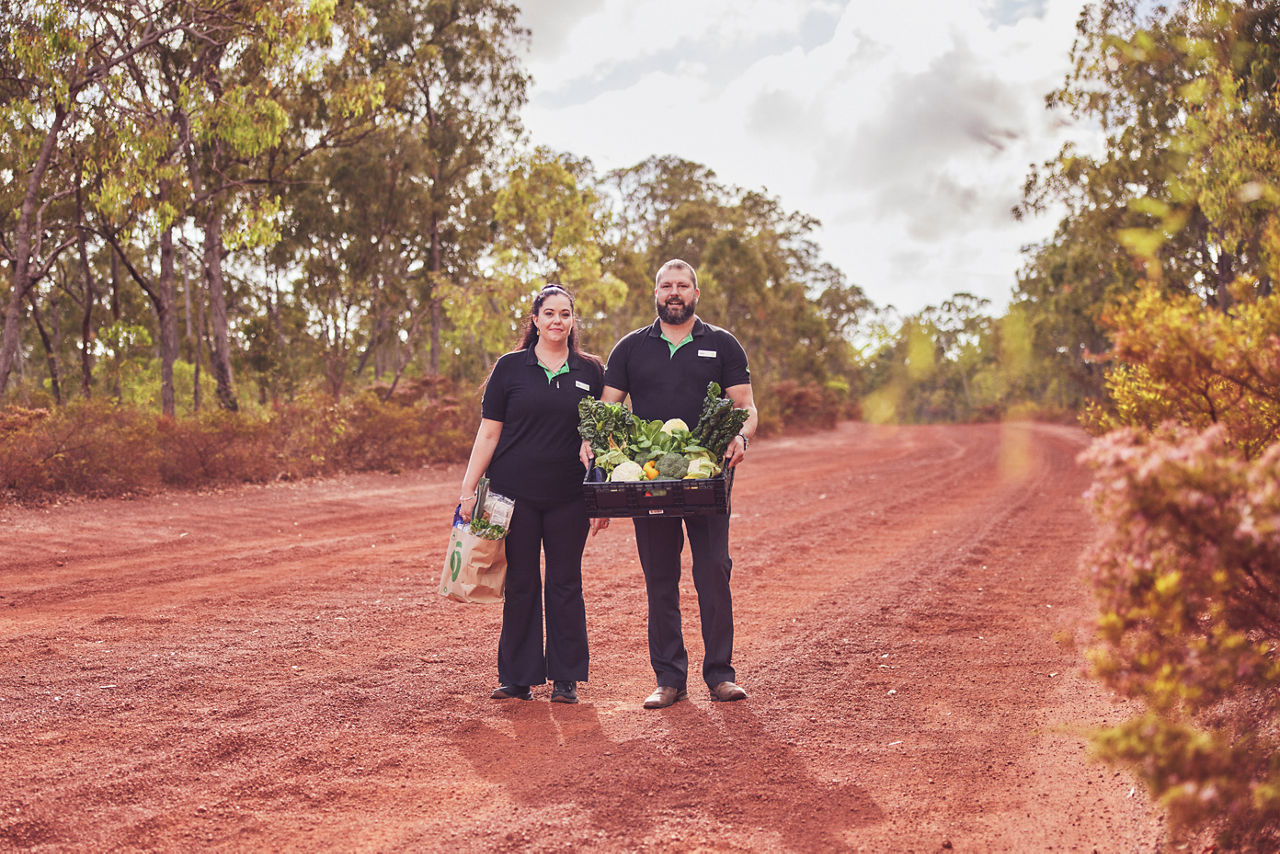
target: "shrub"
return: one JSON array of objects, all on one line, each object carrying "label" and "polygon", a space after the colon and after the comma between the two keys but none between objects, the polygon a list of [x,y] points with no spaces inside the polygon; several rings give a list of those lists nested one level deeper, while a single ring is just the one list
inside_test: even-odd
[{"label": "shrub", "polygon": [[160,483],[157,470],[160,454],[155,442],[148,441],[150,418],[135,409],[100,400],[79,400],[57,410],[6,410],[0,422],[0,488],[12,495],[35,500],[61,494],[96,496],[117,495],[157,488]]},{"label": "shrub", "polygon": [[1146,287],[1139,295],[1123,300],[1106,315],[1114,340],[1114,357],[1120,361],[1108,371],[1109,406],[1091,405],[1084,417],[1085,426],[1097,435],[1119,427],[1137,427],[1150,430],[1168,419],[1202,429],[1212,424],[1224,424],[1230,437],[1251,459],[1280,437],[1280,292],[1255,298],[1248,283],[1236,288],[1235,303],[1230,311],[1210,310],[1194,295],[1163,295],[1154,287]]},{"label": "shrub", "polygon": [[1118,692],[1146,702],[1143,715],[1097,734],[1094,745],[1103,758],[1132,767],[1168,811],[1175,832],[1212,826],[1225,844],[1275,850],[1280,841],[1280,659],[1280,445],[1273,445],[1256,461],[1249,461],[1223,425],[1201,432],[1169,425],[1148,434],[1126,428],[1098,441],[1086,456],[1098,472],[1089,496],[1103,536],[1087,557],[1101,605],[1098,643],[1090,653],[1096,675]]},{"label": "shrub", "polygon": [[340,402],[322,395],[304,398],[261,414],[212,410],[191,416],[163,417],[148,409],[101,400],[78,401],[58,409],[11,407],[0,411],[0,498],[32,503],[61,495],[102,497],[153,491],[166,486],[192,488],[333,474],[345,471],[399,471],[433,462],[464,461],[479,417],[478,395],[453,395],[449,389],[433,385],[431,394],[386,403],[370,391]]},{"label": "shrub", "polygon": [[161,416],[156,419],[156,432],[161,451],[159,466],[160,480],[167,486],[194,487],[242,482],[263,482],[279,476],[280,469],[273,451],[273,424],[244,413],[213,410],[198,417],[170,418]]},{"label": "shrub", "polygon": [[757,406],[761,410],[762,430],[767,434],[779,432],[783,429],[793,432],[805,432],[833,428],[842,419],[850,417],[857,411],[849,402],[847,388],[800,383],[793,380],[782,380],[757,393]]}]

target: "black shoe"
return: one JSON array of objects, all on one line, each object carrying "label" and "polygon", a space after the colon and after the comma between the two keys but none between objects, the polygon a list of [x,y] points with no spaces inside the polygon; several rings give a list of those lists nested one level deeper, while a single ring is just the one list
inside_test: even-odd
[{"label": "black shoe", "polygon": [[562,703],[575,704],[579,702],[575,681],[554,681],[551,697],[551,702]]},{"label": "black shoe", "polygon": [[529,686],[515,685],[502,685],[492,691],[490,695],[491,699],[502,700],[511,699],[532,700],[532,695]]}]

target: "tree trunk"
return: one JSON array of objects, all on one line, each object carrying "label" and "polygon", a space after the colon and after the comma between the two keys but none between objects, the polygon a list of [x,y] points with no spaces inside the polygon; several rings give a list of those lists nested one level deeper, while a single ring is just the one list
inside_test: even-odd
[{"label": "tree trunk", "polygon": [[15,271],[12,278],[10,299],[4,315],[3,340],[0,344],[0,394],[4,393],[18,353],[20,336],[21,304],[31,283],[25,281],[27,264],[20,259],[13,266]]},{"label": "tree trunk", "polygon": [[15,228],[13,270],[10,285],[10,300],[5,312],[3,334],[0,344],[0,395],[4,394],[20,345],[21,305],[34,281],[31,268],[33,241],[38,241],[39,236],[34,233],[37,223],[37,197],[44,178],[50,167],[60,134],[67,116],[66,108],[60,106],[55,109],[54,116],[35,162],[30,168],[27,183]]},{"label": "tree trunk", "polygon": [[197,300],[197,313],[196,336],[194,355],[193,410],[196,414],[200,411],[202,403],[201,383],[202,373],[203,354],[207,348],[207,334],[206,329],[205,306],[206,302],[202,295],[201,299]]},{"label": "tree trunk", "polygon": [[433,376],[439,374],[441,337],[443,323],[442,308],[436,294],[442,262],[438,217],[433,214],[430,225],[430,257],[427,277],[428,285],[428,296],[431,306],[431,318],[430,351],[428,361],[428,373]]},{"label": "tree trunk", "polygon": [[46,358],[50,379],[51,389],[56,405],[61,406],[62,400],[60,385],[60,373],[57,355],[57,345],[45,327],[42,321],[34,295],[34,291],[28,291],[28,299],[31,306],[33,319],[46,352]]},{"label": "tree trunk", "polygon": [[278,374],[272,383],[271,400],[273,405],[279,405],[281,382],[282,378],[287,382],[292,396],[292,367],[288,360],[289,347],[284,332],[281,311],[281,297],[277,277],[273,275],[272,284],[273,297],[270,303],[270,313],[277,352],[281,354],[281,360]]},{"label": "tree trunk", "polygon": [[81,263],[83,275],[83,288],[84,302],[81,320],[81,351],[80,355],[81,369],[81,386],[83,396],[87,399],[92,395],[92,376],[93,370],[92,347],[93,334],[92,321],[93,310],[96,299],[96,292],[92,270],[88,260],[87,249],[83,237],[80,246]]},{"label": "tree trunk", "polygon": [[199,319],[193,320],[192,284],[188,276],[188,266],[184,263],[182,267],[182,276],[185,310],[185,327],[191,362],[194,367],[192,407],[194,412],[198,412],[200,408],[200,386],[202,355],[204,336],[203,294],[196,303]]},{"label": "tree trunk", "polygon": [[161,404],[163,414],[172,418],[176,413],[173,370],[178,350],[178,332],[175,283],[173,230],[170,226],[160,234],[160,271],[156,291],[156,307],[159,328],[161,372]]},{"label": "tree trunk", "polygon": [[110,283],[111,287],[110,300],[110,310],[113,324],[121,319],[120,290],[120,282],[119,259],[116,254],[112,251],[110,266]]},{"label": "tree trunk", "polygon": [[[90,398],[92,393],[92,370],[93,366],[91,345],[93,336],[92,319],[96,295],[92,267],[89,261],[87,245],[87,229],[80,229],[78,237],[78,250],[83,278],[82,292],[84,301],[80,332],[81,339],[80,358],[82,395],[86,399]],[[83,206],[83,187],[77,190],[77,222],[84,223]]]},{"label": "tree trunk", "polygon": [[227,305],[222,264],[223,253],[222,240],[222,214],[212,206],[205,225],[204,242],[204,271],[209,292],[210,317],[213,345],[211,369],[214,375],[219,405],[226,410],[238,411],[238,403],[234,391],[227,316]]}]

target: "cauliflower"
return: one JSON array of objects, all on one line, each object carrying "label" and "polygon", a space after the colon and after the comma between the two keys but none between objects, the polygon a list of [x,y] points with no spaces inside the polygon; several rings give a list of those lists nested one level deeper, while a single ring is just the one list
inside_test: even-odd
[{"label": "cauliflower", "polygon": [[660,476],[665,478],[680,479],[686,476],[690,462],[682,455],[677,453],[666,453],[657,459],[657,466]]},{"label": "cauliflower", "polygon": [[610,480],[616,482],[636,482],[644,479],[643,470],[640,465],[632,461],[628,460],[617,465],[610,476]]},{"label": "cauliflower", "polygon": [[689,428],[686,422],[678,418],[674,418],[666,421],[661,427],[662,432],[670,434],[678,430],[684,431],[685,433],[689,433]]},{"label": "cauliflower", "polygon": [[708,478],[713,476],[718,473],[716,465],[711,460],[703,458],[690,460],[685,478]]}]

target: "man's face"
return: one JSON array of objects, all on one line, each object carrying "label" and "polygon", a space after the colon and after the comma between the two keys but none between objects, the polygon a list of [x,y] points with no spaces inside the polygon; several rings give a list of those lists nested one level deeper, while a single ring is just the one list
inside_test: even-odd
[{"label": "man's face", "polygon": [[693,283],[692,276],[688,270],[677,267],[670,267],[660,275],[655,290],[655,304],[658,316],[663,322],[674,325],[683,324],[693,316],[696,309],[699,292]]}]

